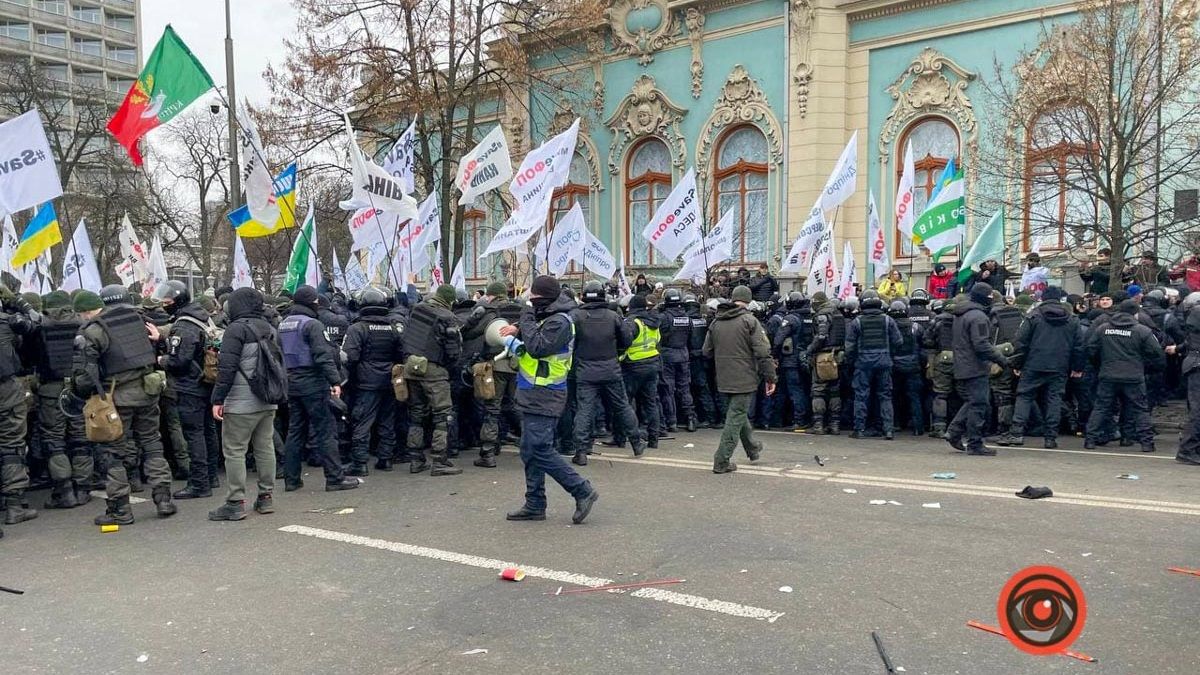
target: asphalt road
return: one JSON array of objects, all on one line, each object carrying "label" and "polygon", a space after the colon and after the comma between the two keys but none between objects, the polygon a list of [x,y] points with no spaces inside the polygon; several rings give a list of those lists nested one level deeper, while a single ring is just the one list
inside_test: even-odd
[{"label": "asphalt road", "polygon": [[[1121,452],[1083,453],[1075,439],[1063,441],[1063,452],[1002,449],[999,458],[962,457],[940,442],[903,436],[893,443],[769,432],[764,460],[728,476],[709,472],[718,431],[704,431],[670,440],[638,462],[621,453],[597,456],[585,470],[603,495],[586,524],[571,526],[572,500],[552,484],[547,522],[507,523],[504,512],[520,505],[523,483],[519,459],[507,447],[496,470],[467,468],[459,477],[376,473],[357,491],[325,494],[317,469],[302,492],[276,494],[277,513],[233,523],[209,523],[204,516],[221,498],[182,502],[177,517],[159,521],[150,502],[134,506],[138,523],[106,535],[90,524],[103,502],[6,528],[0,547],[0,584],[25,590],[22,596],[0,593],[0,659],[5,673],[248,673],[885,673],[869,633],[878,630],[894,663],[908,673],[1200,673],[1200,649],[1195,634],[1200,578],[1165,571],[1168,566],[1200,567],[1200,469],[1173,463],[1166,439],[1155,456]],[[1077,579],[1088,601],[1086,627],[1072,647],[1098,662],[1023,654],[1002,637],[970,628],[969,619],[995,626],[999,590],[1017,570],[1036,563],[1060,566]],[[556,593],[601,584],[684,578],[657,591]],[[1011,494],[1028,484],[1051,486],[1057,498],[1030,502]],[[531,573],[521,584],[501,581],[493,567],[514,562]],[[952,481],[929,477],[943,470],[958,474]]]}]

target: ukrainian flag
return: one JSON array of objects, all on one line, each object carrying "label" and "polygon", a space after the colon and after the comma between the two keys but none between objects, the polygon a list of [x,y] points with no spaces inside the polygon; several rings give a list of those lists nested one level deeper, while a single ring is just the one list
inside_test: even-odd
[{"label": "ukrainian flag", "polygon": [[237,234],[243,238],[264,237],[283,229],[295,226],[295,213],[296,165],[293,163],[280,173],[273,181],[280,213],[279,217],[274,224],[259,223],[251,218],[247,205],[232,212],[227,216]]},{"label": "ukrainian flag", "polygon": [[14,268],[18,268],[36,259],[53,245],[62,241],[60,228],[56,213],[51,202],[47,202],[40,207],[33,218],[25,229],[13,255],[10,265]]}]

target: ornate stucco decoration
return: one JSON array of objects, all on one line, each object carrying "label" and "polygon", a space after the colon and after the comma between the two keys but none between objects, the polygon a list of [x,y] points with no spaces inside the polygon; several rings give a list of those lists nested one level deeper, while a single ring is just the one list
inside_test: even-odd
[{"label": "ornate stucco decoration", "polygon": [[778,166],[782,163],[784,155],[781,126],[773,114],[762,89],[742,65],[738,63],[729,75],[716,102],[712,113],[706,121],[697,146],[696,165],[700,168],[702,182],[710,184],[715,167],[711,161],[711,155],[715,142],[727,127],[742,124],[750,124],[761,130],[767,141],[769,152],[767,160],[770,165]]},{"label": "ornate stucco decoration", "polygon": [[687,110],[675,104],[657,87],[654,78],[648,75],[641,75],[635,82],[629,94],[623,98],[613,115],[604,123],[616,136],[610,147],[608,163],[611,174],[618,174],[620,162],[626,148],[632,141],[645,136],[657,136],[666,142],[671,152],[673,165],[682,170],[686,160],[686,143],[680,128],[680,123]]},{"label": "ornate stucco decoration", "polygon": [[952,120],[963,136],[964,147],[974,148],[978,128],[973,106],[966,92],[969,84],[977,77],[934,49],[926,47],[912,62],[902,75],[886,89],[896,103],[885,119],[879,138],[879,150],[882,163],[886,163],[889,159],[893,142],[910,121],[926,114],[939,114]]},{"label": "ornate stucco decoration", "polygon": [[702,56],[703,40],[703,27],[705,23],[705,16],[695,7],[688,7],[685,14],[685,23],[688,29],[688,36],[691,48],[691,62],[690,67],[693,98],[699,98],[702,92],[702,85],[704,65]]},{"label": "ornate stucco decoration", "polygon": [[567,130],[578,116],[580,120],[580,125],[577,151],[588,165],[588,169],[590,185],[593,190],[598,192],[603,190],[600,179],[601,174],[597,150],[590,136],[589,130],[590,126],[588,118],[577,114],[572,104],[565,100],[560,100],[546,132],[548,138]]},{"label": "ornate stucco decoration", "polygon": [[812,29],[815,18],[815,10],[810,0],[793,0],[790,5],[790,18],[793,42],[798,45],[797,59],[792,75],[798,107],[797,112],[801,119],[806,118],[811,83],[813,75],[813,67],[811,63],[811,51]]},{"label": "ornate stucco decoration", "polygon": [[586,44],[591,63],[593,75],[593,91],[591,105],[597,117],[603,115],[605,99],[605,89],[603,81],[603,60],[605,52],[605,43],[604,36],[598,31],[593,31],[587,34]]},{"label": "ornate stucco decoration", "polygon": [[[681,26],[677,15],[669,10],[668,0],[615,0],[606,11],[615,48],[630,55],[637,55],[639,64],[645,66],[653,61],[653,54],[671,42],[681,31]],[[631,20],[638,25],[630,27]]]},{"label": "ornate stucco decoration", "polygon": [[503,123],[511,153],[515,155],[523,154],[525,133],[525,122],[523,116],[514,114],[507,118]]}]

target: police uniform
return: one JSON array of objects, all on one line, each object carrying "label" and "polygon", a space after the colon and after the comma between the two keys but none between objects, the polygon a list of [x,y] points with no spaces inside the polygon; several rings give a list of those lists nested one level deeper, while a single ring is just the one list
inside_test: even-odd
[{"label": "police uniform", "polygon": [[5,509],[4,524],[14,524],[37,517],[36,511],[24,508],[22,501],[25,490],[30,486],[26,463],[26,440],[29,391],[23,378],[17,376],[23,367],[18,352],[20,336],[31,335],[36,327],[29,315],[29,306],[26,300],[19,298],[4,301],[4,308],[0,312],[0,491]]},{"label": "police uniform", "polygon": [[946,430],[949,418],[950,400],[955,391],[953,363],[953,334],[954,316],[951,303],[947,303],[941,313],[937,314],[930,328],[923,336],[923,343],[929,353],[927,369],[933,395],[931,410],[931,436],[942,437]]},{"label": "police uniform", "polygon": [[490,399],[479,399],[473,396],[472,409],[475,413],[479,445],[479,455],[473,464],[482,468],[494,468],[500,451],[500,426],[505,390],[509,383],[515,384],[511,373],[506,373],[505,384],[501,383],[498,370],[502,361],[507,369],[512,370],[506,358],[495,360],[502,350],[486,342],[486,333],[488,326],[500,318],[498,304],[480,300],[476,306],[482,310],[474,319],[477,331],[482,337],[474,363],[491,363],[494,394]]},{"label": "police uniform", "polygon": [[[996,408],[998,432],[1006,435],[1011,429],[1016,397],[1016,378],[1011,367],[992,368],[995,373],[989,379],[993,404]],[[992,310],[992,343],[1006,356],[1012,355],[1014,342],[1019,328],[1024,318],[1024,313],[1019,307],[1000,304],[996,304]]]},{"label": "police uniform", "polygon": [[[665,384],[666,393],[663,399],[663,412],[665,425],[668,431],[673,430],[681,417],[692,431],[695,427],[695,415],[690,388],[690,371],[688,349],[691,326],[691,320],[683,306],[673,304],[664,308],[660,313],[663,318],[661,327],[662,333],[661,351],[662,367],[662,380]],[[679,291],[672,289],[673,293],[677,295]]]},{"label": "police uniform", "polygon": [[[807,357],[813,364],[818,355],[830,353],[836,360],[844,347],[846,319],[830,300],[814,300],[817,307],[814,319],[815,326],[813,339],[806,352]],[[820,380],[814,367],[812,371],[812,385],[813,433],[818,434],[830,433],[835,435],[840,432],[842,404],[840,386],[840,378],[827,381]]]},{"label": "police uniform", "polygon": [[892,379],[892,354],[902,347],[902,339],[895,321],[881,311],[882,302],[878,297],[862,299],[862,313],[850,323],[845,336],[845,362],[853,364],[854,414],[854,437],[863,437],[866,427],[869,403],[874,394],[877,400],[884,439],[890,440],[893,436]]},{"label": "police uniform", "polygon": [[690,327],[688,347],[691,391],[698,421],[706,423],[712,428],[721,428],[723,423],[717,394],[712,382],[712,359],[705,358],[703,354],[703,345],[707,335],[710,318],[698,306],[688,307],[688,315],[691,323]]},{"label": "police uniform", "polygon": [[1194,293],[1189,295],[1181,305],[1185,312],[1182,323],[1184,357],[1181,369],[1186,381],[1189,410],[1189,419],[1183,432],[1175,460],[1185,464],[1200,465],[1200,312],[1198,308],[1200,297]]},{"label": "police uniform", "polygon": [[38,385],[38,421],[41,433],[41,441],[47,452],[49,473],[54,486],[51,498],[46,504],[46,508],[70,508],[90,501],[89,489],[94,465],[92,444],[86,439],[83,415],[67,417],[58,403],[66,383],[72,375],[71,367],[75,339],[81,325],[79,317],[68,307],[48,310],[39,328],[40,346],[37,363]]},{"label": "police uniform", "polygon": [[362,306],[357,318],[349,328],[344,343],[347,371],[355,392],[352,410],[352,469],[365,475],[373,430],[378,440],[376,469],[391,470],[396,447],[395,418],[393,410],[394,394],[391,383],[391,371],[393,364],[402,362],[402,343],[403,325],[393,322],[384,305]]},{"label": "police uniform", "polygon": [[[499,398],[499,415],[496,419],[498,442],[495,447],[495,454],[499,454],[499,442],[506,436],[519,437],[521,429],[521,418],[516,403],[516,372],[515,361],[510,357],[493,361],[496,390]],[[522,305],[510,299],[496,303],[495,311],[497,316],[514,326],[518,324],[522,310]],[[488,432],[481,430],[481,435]]]},{"label": "police uniform", "polygon": [[424,425],[428,421],[432,428],[429,456],[433,464],[431,475],[449,475],[460,473],[462,469],[454,468],[448,457],[448,428],[452,415],[452,401],[448,367],[457,362],[462,350],[462,339],[459,322],[450,309],[450,301],[435,294],[413,307],[404,335],[403,350],[411,364],[415,356],[427,359],[427,371],[421,376],[408,369],[410,427],[407,440],[407,450],[412,461],[410,472],[417,473],[429,468],[424,446]]},{"label": "police uniform", "polygon": [[645,444],[637,425],[637,420],[626,396],[618,355],[630,347],[634,337],[615,312],[608,308],[601,288],[597,288],[598,300],[586,302],[573,312],[575,335],[573,366],[576,376],[576,405],[574,429],[575,443],[575,463],[583,465],[592,446],[594,418],[602,405],[611,410],[616,421],[614,432],[630,439],[635,456],[643,453]]},{"label": "police uniform", "polygon": [[117,441],[97,444],[108,454],[106,489],[107,513],[95,519],[98,524],[134,522],[129,502],[131,476],[137,472],[141,463],[152,490],[160,517],[172,516],[177,510],[171,500],[171,472],[164,457],[160,431],[159,397],[166,381],[163,374],[154,370],[156,355],[142,318],[127,302],[123,287],[111,290],[106,287],[102,294],[108,305],[94,318],[84,323],[76,340],[75,364],[72,385],[76,395],[82,398],[112,392],[112,400],[121,418],[123,433]]},{"label": "police uniform", "polygon": [[167,343],[167,353],[162,361],[177,396],[177,408],[189,455],[189,476],[187,486],[174,494],[174,498],[206,497],[211,495],[212,488],[218,485],[218,466],[221,450],[216,431],[216,424],[211,413],[212,384],[204,381],[203,366],[206,349],[210,347],[208,339],[210,316],[198,303],[192,302],[178,309]]},{"label": "police uniform", "polygon": [[902,340],[900,347],[893,355],[893,390],[901,392],[901,398],[909,411],[910,427],[913,435],[920,435],[925,432],[924,395],[924,383],[922,371],[922,352],[921,347],[922,327],[904,312],[890,313],[896,324]]},{"label": "police uniform", "polygon": [[814,336],[814,319],[807,299],[798,302],[789,300],[787,310],[773,339],[773,354],[779,365],[780,377],[792,406],[792,423],[795,431],[806,430],[811,423],[811,404],[809,394],[811,385],[808,358],[804,355]]},{"label": "police uniform", "polygon": [[[648,448],[657,448],[658,438],[664,434],[657,393],[657,385],[661,363],[659,348],[661,338],[658,317],[651,315],[644,307],[644,299],[641,299],[642,309],[633,309],[625,319],[626,329],[633,334],[632,342],[620,357],[622,372],[627,399],[634,406],[640,426],[645,428],[644,433]],[[614,429],[614,444],[622,445],[621,429]]]},{"label": "police uniform", "polygon": [[1085,448],[1094,448],[1100,436],[1104,422],[1114,414],[1117,401],[1127,410],[1136,436],[1143,452],[1154,452],[1154,434],[1148,409],[1144,378],[1146,371],[1161,371],[1165,365],[1165,357],[1161,347],[1151,330],[1138,322],[1134,315],[1137,309],[1132,300],[1125,300],[1109,320],[1092,331],[1088,338],[1087,351],[1089,358],[1099,364],[1098,375],[1099,383],[1092,413],[1088,422],[1085,439]]}]

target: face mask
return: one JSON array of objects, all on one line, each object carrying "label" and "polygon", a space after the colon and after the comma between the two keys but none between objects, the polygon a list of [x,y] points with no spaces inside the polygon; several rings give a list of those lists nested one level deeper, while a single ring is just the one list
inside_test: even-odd
[{"label": "face mask", "polygon": [[541,312],[550,306],[554,302],[555,298],[541,297],[531,298],[530,301],[536,311]]}]

